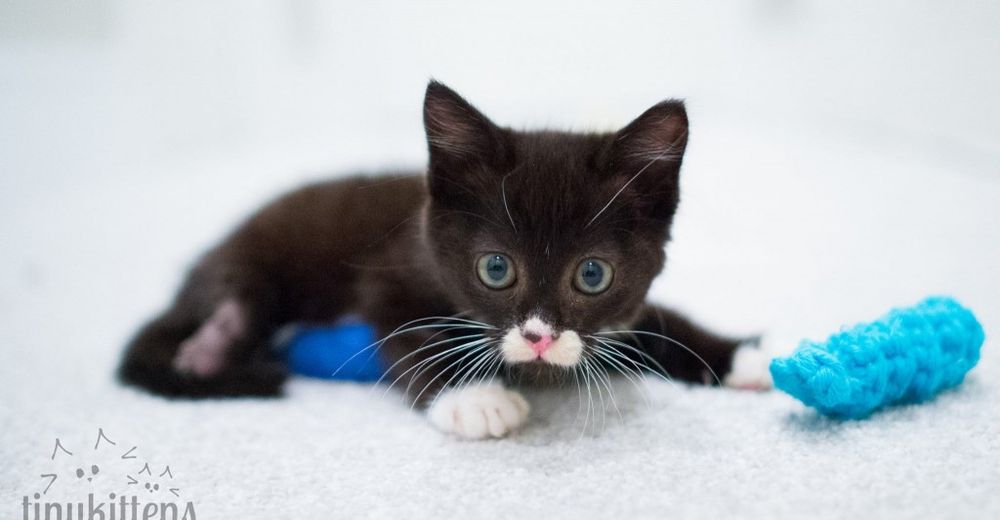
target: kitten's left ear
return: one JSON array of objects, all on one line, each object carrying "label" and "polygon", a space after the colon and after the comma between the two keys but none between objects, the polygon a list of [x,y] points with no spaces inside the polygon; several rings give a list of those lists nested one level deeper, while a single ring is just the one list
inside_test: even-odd
[{"label": "kitten's left ear", "polygon": [[650,108],[624,128],[615,134],[611,149],[609,165],[612,175],[628,185],[633,192],[638,194],[650,217],[659,220],[668,219],[676,209],[678,197],[678,175],[688,138],[688,121],[683,101],[677,100],[666,100]]},{"label": "kitten's left ear", "polygon": [[494,160],[502,151],[503,131],[457,93],[442,83],[433,80],[428,83],[425,95],[423,117],[430,155],[431,171],[437,170],[441,167],[460,167],[475,163],[487,164]]}]

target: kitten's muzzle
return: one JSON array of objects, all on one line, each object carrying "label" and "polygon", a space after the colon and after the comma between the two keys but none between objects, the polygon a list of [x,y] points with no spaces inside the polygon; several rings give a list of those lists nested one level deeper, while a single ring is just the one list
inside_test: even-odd
[{"label": "kitten's muzzle", "polygon": [[539,333],[531,331],[522,330],[522,336],[526,341],[529,347],[535,352],[539,359],[543,358],[543,355],[559,336],[559,332],[545,333]]},{"label": "kitten's muzzle", "polygon": [[551,364],[566,366],[573,366],[579,361],[582,345],[579,336],[571,330],[558,331],[551,325],[537,317],[531,317],[519,326],[511,327],[504,336],[501,348],[506,362],[513,363],[521,363],[537,361],[542,361]]}]

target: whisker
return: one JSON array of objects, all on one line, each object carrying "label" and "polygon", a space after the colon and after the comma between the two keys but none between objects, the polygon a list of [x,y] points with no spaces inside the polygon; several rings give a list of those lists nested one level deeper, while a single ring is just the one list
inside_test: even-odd
[{"label": "whisker", "polygon": [[[620,341],[609,338],[599,338],[595,336],[586,336],[589,338],[602,344],[609,349],[609,352],[640,366],[652,374],[675,386],[677,385],[669,376],[669,374],[663,366],[648,354],[632,346]],[[645,363],[629,358],[616,350],[614,346],[621,347],[632,351],[656,365],[657,370]]]},{"label": "whisker", "polygon": [[[342,363],[338,367],[330,376],[335,377],[344,367],[358,356],[370,350],[368,358],[369,361],[376,355],[378,351],[388,340],[401,335],[419,330],[455,327],[454,325],[442,325],[427,325],[411,328],[391,334],[365,347],[352,355]],[[470,328],[474,329],[478,327],[464,325],[460,328]]]},{"label": "whisker", "polygon": [[[460,336],[456,338],[444,340],[436,342],[431,346],[467,339],[478,338],[489,339],[485,334],[478,333],[474,333],[464,336]],[[389,368],[391,370],[395,365],[419,352],[428,349],[422,345],[420,347],[401,358]],[[473,343],[478,343],[480,340],[473,339]],[[441,333],[439,332],[430,337],[436,336]],[[414,377],[418,376],[420,374],[414,374]],[[424,343],[431,340],[428,338]],[[444,329],[449,331],[453,329]],[[385,371],[389,373],[389,370]],[[464,346],[469,346],[468,344]]]},{"label": "whisker", "polygon": [[[470,196],[471,200],[475,200],[479,202],[479,207],[488,209],[493,216],[499,218],[496,212],[493,208],[491,204],[488,204],[486,199],[478,193],[474,191],[470,188],[459,182],[450,180],[443,176],[437,178],[438,181],[446,182],[462,190]],[[490,219],[490,223],[500,228],[504,227]]]},{"label": "whisker", "polygon": [[608,392],[608,397],[617,413],[619,417],[620,423],[624,424],[624,419],[613,395],[610,377],[604,368],[595,358],[591,358],[588,362],[593,361],[593,367],[595,375],[599,383],[603,384],[603,385]]},{"label": "whisker", "polygon": [[668,148],[652,159],[627,181],[623,185],[601,209],[588,222],[583,228],[586,229],[599,217],[606,211],[621,193],[636,179],[646,170],[660,159],[666,155],[670,148]]},{"label": "whisker", "polygon": [[[441,386],[441,388],[435,397],[431,401],[427,408],[433,407],[433,406],[441,396],[445,389],[449,387],[456,377],[463,373],[461,369],[455,371]],[[434,377],[431,382],[436,378]],[[442,370],[439,374],[443,372]]]},{"label": "whisker", "polygon": [[499,374],[500,370],[503,366],[503,356],[498,353],[495,357],[495,362],[491,363],[492,371],[489,380],[486,384],[489,385],[493,383],[495,379]]},{"label": "whisker", "polygon": [[579,416],[581,412],[583,407],[582,390],[580,383],[578,366],[574,366],[572,372],[574,377],[574,381],[576,385],[578,392],[578,410],[573,422],[572,426],[575,426],[579,420]]},{"label": "whisker", "polygon": [[399,326],[391,333],[371,344],[361,349],[349,357],[330,375],[334,378],[346,365],[360,355],[370,350],[369,361],[373,357],[385,342],[394,337],[419,330],[438,328],[459,327],[453,323],[436,323],[407,328],[408,326],[425,321],[433,320],[442,321],[451,321],[466,324],[460,327],[465,328],[484,330],[496,330],[497,328],[491,325],[477,321],[460,318],[453,316],[430,316],[409,321]]},{"label": "whisker", "polygon": [[455,385],[456,390],[463,390],[475,382],[477,374],[486,366],[490,365],[497,354],[497,350],[490,350],[485,353],[469,364],[465,374]]},{"label": "whisker", "polygon": [[505,174],[501,181],[501,185],[502,201],[509,220],[513,229],[514,233],[517,234],[517,229],[512,217],[507,201],[505,190],[505,183],[507,179],[513,172]]},{"label": "whisker", "polygon": [[[388,386],[383,394],[383,397],[391,390],[393,386],[409,373],[414,370],[419,370],[411,378],[417,378],[423,371],[420,367],[431,368],[426,364],[432,362],[437,359],[477,346],[485,342],[489,341],[489,338],[483,338],[447,348],[446,350],[428,357],[415,364],[397,376]],[[385,372],[376,383],[376,385],[380,384],[386,376],[391,373],[392,369],[400,363],[424,350],[428,349],[437,345],[455,341],[460,341],[472,338],[483,337],[480,335],[470,335],[437,342],[416,350],[399,359],[390,367]]]},{"label": "whisker", "polygon": [[678,341],[667,336],[646,331],[630,330],[619,330],[617,331],[598,332],[599,335],[608,334],[615,334],[620,333],[644,335],[662,339],[672,343],[684,349],[692,355],[702,363],[713,377],[718,385],[722,386],[721,380],[708,363],[699,355],[690,348]]},{"label": "whisker", "polygon": [[601,433],[605,432],[607,428],[607,418],[608,412],[607,403],[605,402],[604,393],[602,389],[602,385],[603,381],[600,377],[600,375],[595,367],[591,364],[591,371],[601,404]]},{"label": "whisker", "polygon": [[[436,375],[428,379],[427,385],[429,385],[438,379],[438,377],[460,364],[468,358],[472,356],[474,361],[482,354],[488,351],[491,339],[486,339],[478,344],[464,355],[438,371]],[[445,360],[440,359],[424,367],[411,377],[406,389],[408,393],[412,388],[415,381],[419,384],[418,378],[424,375],[430,368],[439,364]]]},{"label": "whisker", "polygon": [[[601,404],[603,407],[604,401],[604,397],[601,393],[601,388],[596,386],[596,381],[594,381],[589,365],[583,363],[583,378],[587,385],[587,411],[588,417],[593,410],[594,420],[594,428],[597,428],[597,404],[594,400],[594,395],[590,388],[591,386],[591,381],[595,383],[594,387],[601,399]],[[597,433],[595,429],[593,433]]]},{"label": "whisker", "polygon": [[[460,380],[453,385],[453,388],[458,389],[467,376],[470,374],[473,369],[472,367],[477,365],[485,359],[499,359],[499,353],[495,350],[487,350],[482,352],[470,362],[465,365],[464,369],[457,370],[441,387],[441,389],[431,402],[429,406],[433,406],[445,389],[452,386],[452,382],[460,374],[464,374]],[[421,394],[426,390],[426,386],[421,392]],[[490,360],[489,364],[494,363]]]},{"label": "whisker", "polygon": [[[442,374],[447,372],[470,356],[475,354],[477,357],[483,355],[483,351],[489,352],[489,347],[495,344],[496,339],[476,347],[457,360],[453,362],[441,370],[434,377],[433,376],[414,398],[410,408],[413,409],[422,396],[438,378]],[[407,390],[409,393],[411,386],[407,385]],[[442,386],[443,389],[448,383]],[[411,384],[414,381],[411,378]],[[456,372],[456,375],[460,372]]]},{"label": "whisker", "polygon": [[590,386],[590,380],[584,366],[580,363],[580,374],[587,392],[588,399],[587,400],[587,406],[585,410],[584,425],[579,439],[581,439],[585,436],[591,415],[592,403],[593,402],[592,393]]},{"label": "whisker", "polygon": [[[615,353],[611,348],[606,345],[598,344],[587,344],[593,350],[593,354],[608,362],[622,375],[637,385],[641,379],[642,373],[637,364],[627,357],[618,355],[622,359],[632,364],[634,367],[629,367],[617,359],[613,354]],[[637,390],[642,390],[637,386]]]},{"label": "whisker", "polygon": [[[588,338],[600,343],[587,345],[594,349],[595,353],[604,355],[608,359],[639,378],[644,374],[641,368],[645,368],[646,370],[653,371],[648,365],[638,362],[619,352],[611,345],[597,338]],[[623,363],[628,363],[632,365],[630,368]]]},{"label": "whisker", "polygon": [[466,384],[467,387],[477,383],[481,384],[487,379],[487,375],[492,371],[493,367],[500,357],[500,355],[495,349],[473,376]]},{"label": "whisker", "polygon": [[426,343],[438,335],[455,329],[450,328],[448,329],[443,329],[428,338],[417,348],[403,356],[383,371],[383,375],[374,384],[379,385],[397,365],[419,353],[439,345],[461,340],[486,337],[480,333],[475,333],[463,336],[448,338],[429,344]]},{"label": "whisker", "polygon": [[637,376],[641,378],[641,373],[634,369],[628,367],[623,364],[605,351],[607,347],[602,347],[595,345],[587,345],[592,348],[594,354],[607,362],[633,385],[643,398],[647,406],[651,405],[647,388],[641,385]]},{"label": "whisker", "polygon": [[617,197],[637,178],[646,170],[655,163],[662,160],[680,160],[682,151],[679,154],[675,149],[677,145],[687,137],[687,131],[685,131],[665,148],[657,154],[633,154],[638,159],[650,158],[649,162],[644,166],[623,185],[601,209],[584,227],[584,229],[588,228],[604,211],[608,209]]}]

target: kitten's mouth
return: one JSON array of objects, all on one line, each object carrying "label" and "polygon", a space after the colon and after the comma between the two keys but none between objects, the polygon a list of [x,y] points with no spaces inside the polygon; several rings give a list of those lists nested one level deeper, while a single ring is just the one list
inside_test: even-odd
[{"label": "kitten's mouth", "polygon": [[556,365],[566,367],[573,367],[580,361],[583,350],[583,343],[579,335],[574,330],[565,330],[559,331],[543,320],[537,317],[530,317],[522,325],[512,327],[505,333],[502,339],[501,350],[504,360],[509,363],[515,364],[524,363]]}]

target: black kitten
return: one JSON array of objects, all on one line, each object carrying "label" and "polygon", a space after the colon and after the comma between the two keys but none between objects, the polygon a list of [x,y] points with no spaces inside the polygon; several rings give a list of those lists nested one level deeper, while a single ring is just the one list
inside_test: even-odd
[{"label": "black kitten", "polygon": [[664,249],[678,202],[678,175],[687,140],[688,123],[683,103],[669,100],[654,106],[617,133],[517,132],[497,126],[443,83],[431,82],[426,91],[424,119],[431,160],[427,175],[360,178],[316,184],[291,192],[262,209],[199,261],[167,311],[144,327],[129,345],[119,372],[123,380],[169,396],[277,395],[286,376],[284,367],[270,355],[269,340],[282,325],[300,322],[328,322],[350,313],[359,314],[388,338],[379,348],[392,367],[389,377],[405,382],[409,398],[424,407],[437,427],[468,437],[502,436],[524,422],[529,408],[523,397],[504,385],[560,381],[588,370],[653,370],[683,380],[764,388],[769,383],[758,352],[704,330],[671,311],[643,303],[648,287],[665,263]]}]

